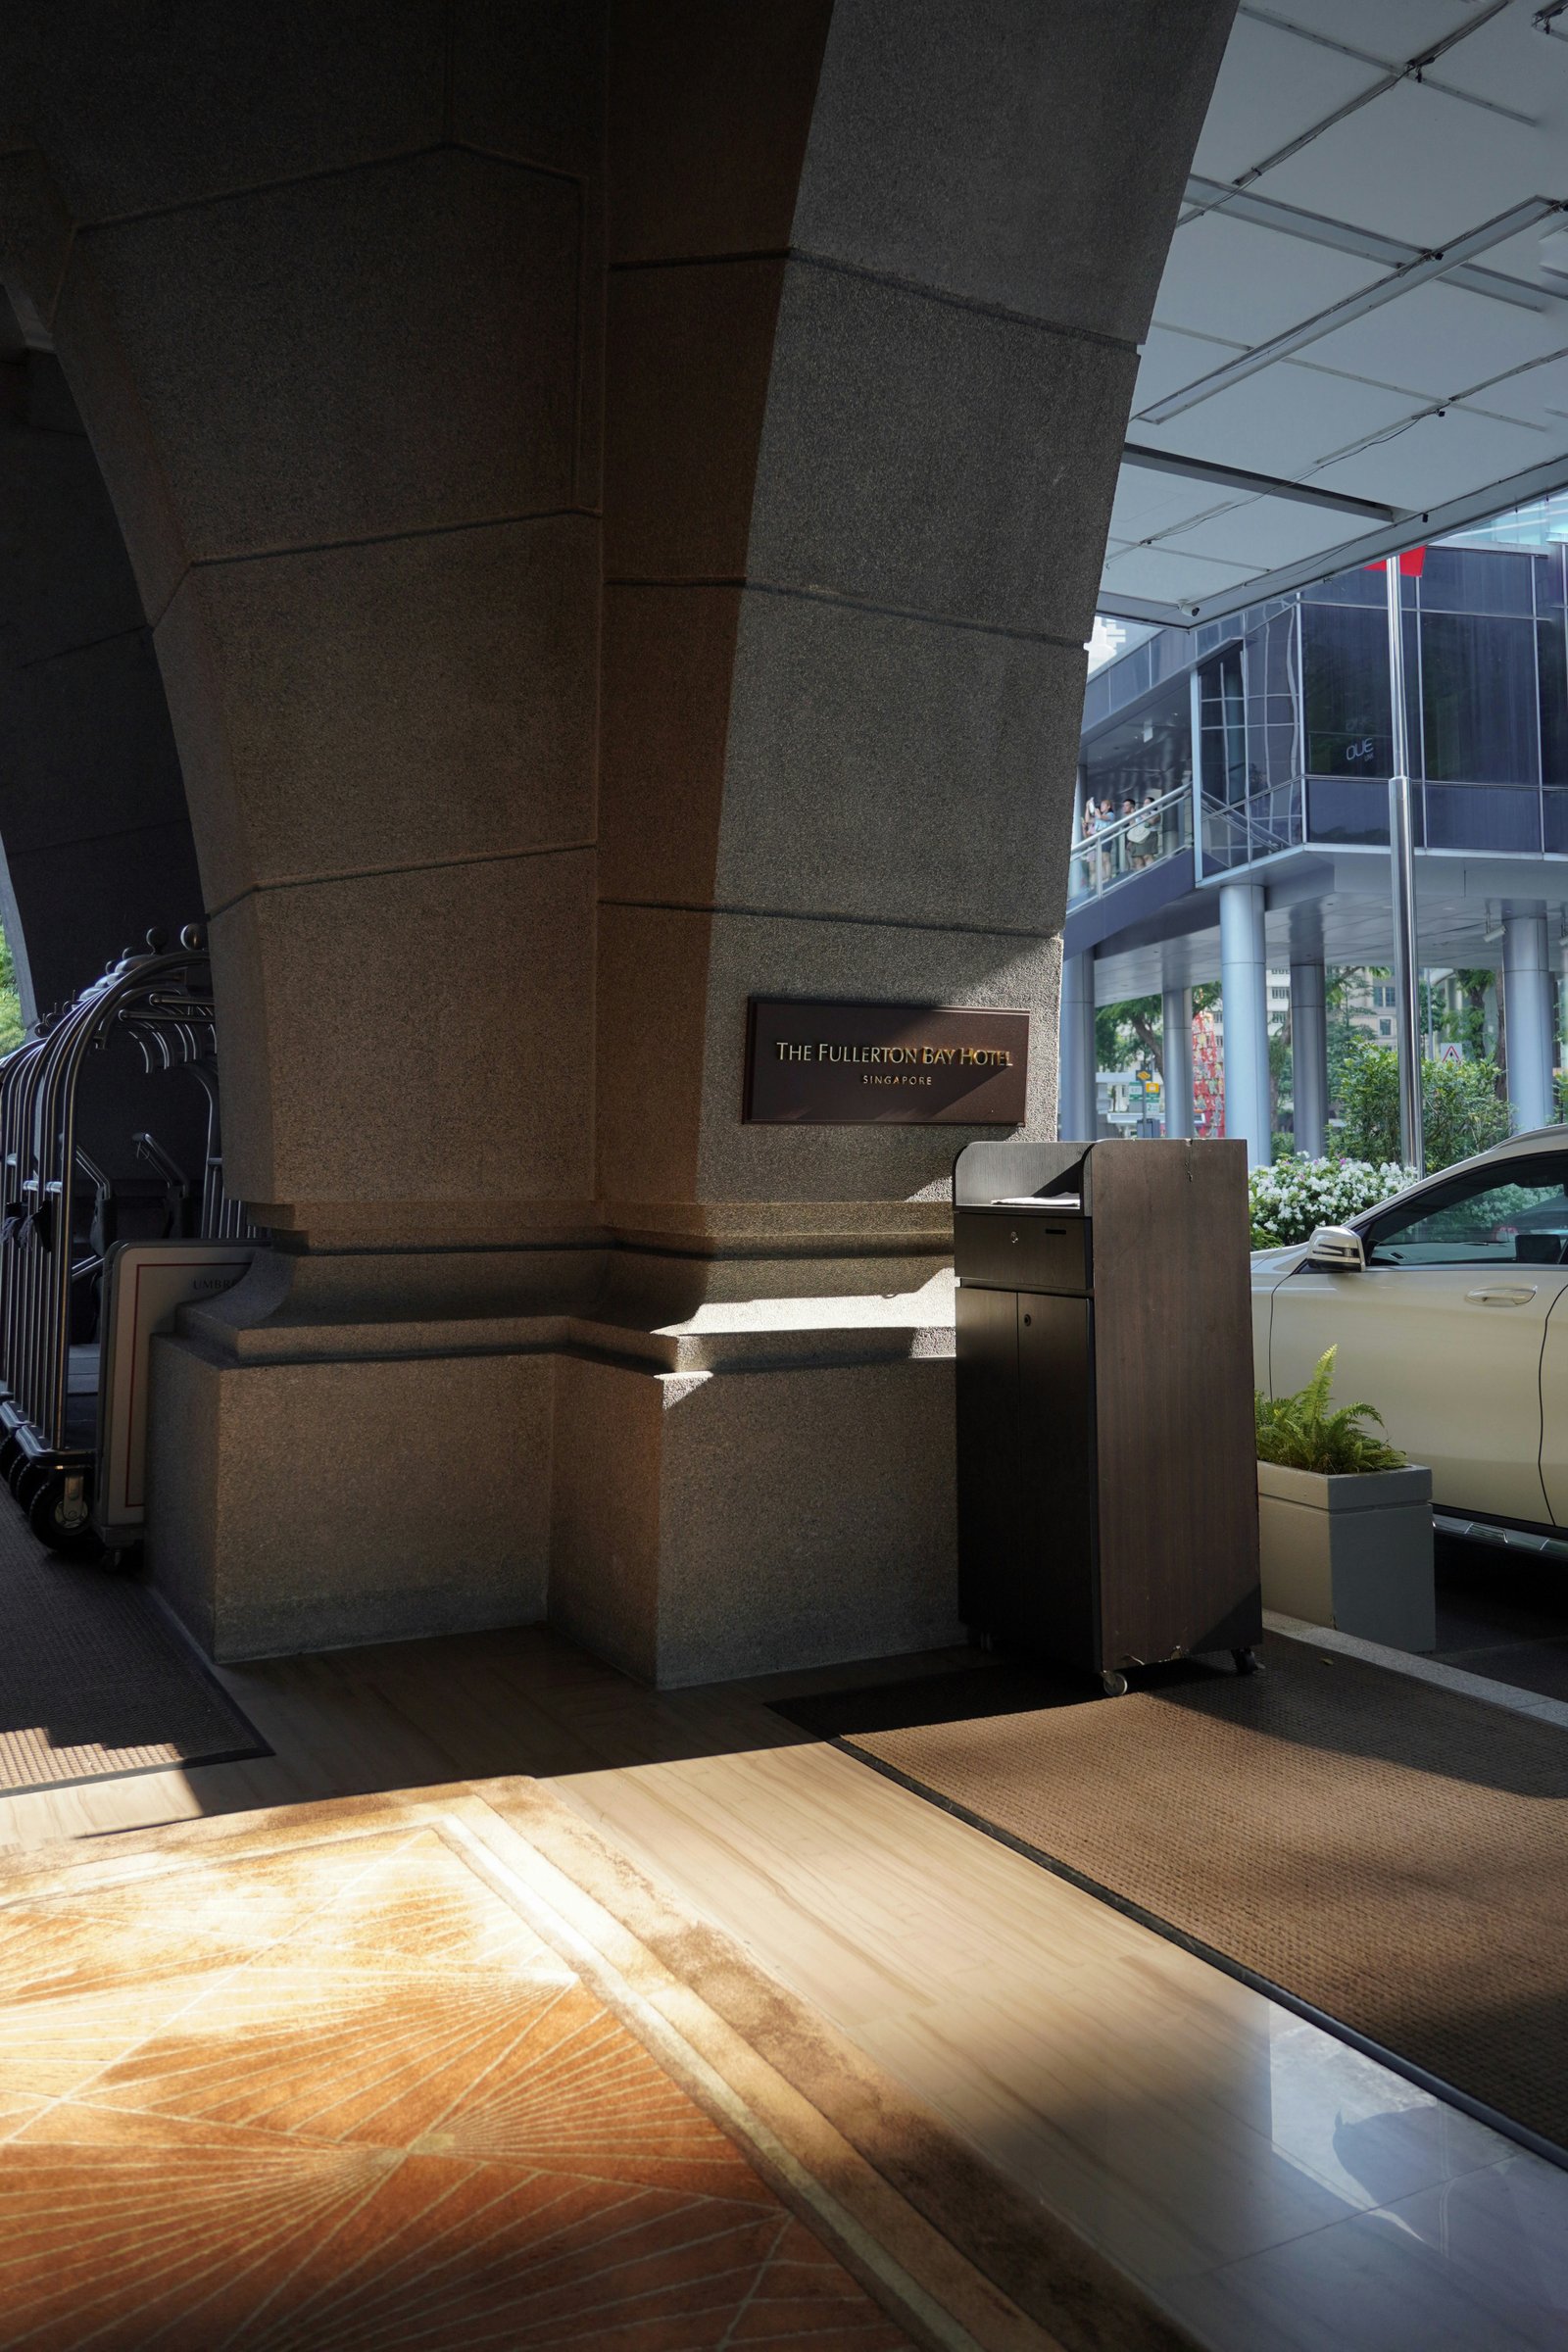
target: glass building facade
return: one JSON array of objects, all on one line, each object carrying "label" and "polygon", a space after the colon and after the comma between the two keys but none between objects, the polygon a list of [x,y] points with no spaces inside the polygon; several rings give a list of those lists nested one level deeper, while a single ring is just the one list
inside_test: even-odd
[{"label": "glass building facade", "polygon": [[[1103,836],[1075,859],[1073,897],[1121,877],[1138,861],[1126,855],[1127,811],[1155,797],[1165,805],[1160,854],[1178,845],[1173,811],[1184,781],[1191,795],[1194,711],[1200,732],[1202,872],[1215,873],[1301,844],[1386,846],[1392,747],[1386,588],[1382,567],[1357,570],[1193,630],[1163,630],[1097,672],[1086,691],[1076,839]],[[1500,854],[1568,854],[1568,550],[1553,531],[1506,540],[1480,533],[1428,548],[1421,576],[1401,579],[1416,845],[1426,849]]]}]

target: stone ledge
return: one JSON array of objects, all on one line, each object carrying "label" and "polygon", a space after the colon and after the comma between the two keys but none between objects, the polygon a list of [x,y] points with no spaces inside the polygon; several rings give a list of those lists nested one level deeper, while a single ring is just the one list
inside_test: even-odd
[{"label": "stone ledge", "polygon": [[445,1321],[372,1321],[360,1323],[275,1322],[250,1330],[221,1326],[202,1309],[190,1309],[181,1317],[180,1341],[213,1367],[243,1370],[274,1366],[441,1360],[499,1355],[555,1355],[631,1365],[657,1375],[953,1356],[952,1321],[844,1317],[817,1321],[743,1324],[732,1330],[691,1332],[651,1330],[639,1324],[571,1316],[475,1317]]},{"label": "stone ledge", "polygon": [[1452,1691],[1510,1712],[1526,1714],[1568,1731],[1568,1702],[1558,1700],[1414,1653],[1398,1649],[1331,1628],[1319,1626],[1281,1611],[1264,1609],[1266,1629],[1289,1639],[1360,1659],[1396,1674]]}]

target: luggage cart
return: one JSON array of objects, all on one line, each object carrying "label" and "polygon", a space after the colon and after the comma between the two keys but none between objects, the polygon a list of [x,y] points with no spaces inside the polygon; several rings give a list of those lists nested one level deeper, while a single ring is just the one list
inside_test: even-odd
[{"label": "luggage cart", "polygon": [[[149,932],[146,952],[123,955],[69,1007],[39,1022],[35,1033],[0,1062],[0,1163],[4,1192],[0,1228],[0,1472],[35,1533],[58,1551],[94,1549],[101,1427],[100,1375],[105,1269],[129,1244],[255,1242],[241,1207],[224,1194],[211,968],[200,931],[188,926],[172,952],[163,933]],[[122,1144],[139,1172],[112,1174],[81,1140],[83,1091],[99,1055],[123,1053],[128,1044],[148,1079],[185,1071],[205,1096],[205,1162],[198,1178],[188,1174],[148,1126],[132,1128]],[[235,1253],[236,1277],[249,1253]]]}]

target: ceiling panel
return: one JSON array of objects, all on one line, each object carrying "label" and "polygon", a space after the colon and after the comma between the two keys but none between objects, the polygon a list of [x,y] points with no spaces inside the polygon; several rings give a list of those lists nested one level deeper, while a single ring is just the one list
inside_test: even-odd
[{"label": "ceiling panel", "polygon": [[[1568,317],[1568,277],[1547,271],[1542,265],[1542,240],[1547,233],[1563,224],[1548,220],[1522,230],[1490,250],[1479,267],[1498,271],[1527,283],[1541,295],[1543,307]],[[1557,183],[1568,179],[1568,140],[1564,145],[1565,166],[1540,191],[1550,196],[1565,192]]]},{"label": "ceiling panel", "polygon": [[1341,370],[1434,397],[1456,394],[1529,361],[1546,357],[1568,342],[1568,318],[1514,308],[1438,280],[1416,287],[1311,345],[1310,364]]},{"label": "ceiling panel", "polygon": [[[1530,194],[1554,195],[1568,174],[1561,150],[1552,155],[1539,131],[1444,95],[1430,84],[1404,81],[1316,138],[1303,151],[1268,172],[1255,184],[1257,194],[1335,216],[1425,247],[1438,247],[1495,217]],[[1568,62],[1568,45],[1536,37],[1544,54],[1559,47]],[[1545,56],[1543,71],[1555,75],[1555,63]]]},{"label": "ceiling panel", "polygon": [[1476,415],[1460,407],[1449,407],[1444,415],[1424,417],[1397,436],[1324,468],[1315,478],[1321,484],[1417,511],[1434,508],[1493,481],[1500,481],[1546,461],[1562,448],[1568,467],[1568,432],[1554,439],[1525,425]]},{"label": "ceiling panel", "polygon": [[1442,60],[1434,70],[1444,79],[1492,102],[1515,108],[1535,116],[1543,134],[1559,140],[1568,115],[1568,43],[1544,37],[1532,24],[1539,0],[1513,0],[1515,4],[1482,25]]},{"label": "ceiling panel", "polygon": [[1163,425],[1147,424],[1135,412],[1129,439],[1295,481],[1310,477],[1315,463],[1408,417],[1415,404],[1409,396],[1285,361],[1207,399]]},{"label": "ceiling panel", "polygon": [[1332,549],[1344,541],[1350,520],[1344,514],[1274,499],[1250,499],[1177,531],[1168,544],[1173,552],[1186,552],[1240,564],[1251,569],[1268,569]]},{"label": "ceiling panel", "polygon": [[1509,378],[1506,382],[1491,385],[1470,404],[1475,409],[1510,416],[1549,428],[1558,442],[1568,436],[1568,351],[1547,362]]},{"label": "ceiling panel", "polygon": [[1307,128],[1377,77],[1374,69],[1241,15],[1235,22],[1194,165],[1197,173],[1230,180]]},{"label": "ceiling panel", "polygon": [[[1528,293],[1522,303],[1437,279],[1378,301],[1358,317],[1157,424],[1146,413],[1319,315],[1377,291],[1388,265],[1335,245],[1333,235],[1387,237],[1427,255],[1534,201],[1568,202],[1568,40],[1545,40],[1530,22],[1542,0],[1515,0],[1492,22],[1476,24],[1482,0],[1242,0],[1193,171],[1219,183],[1239,177],[1292,140],[1304,143],[1247,189],[1330,223],[1327,244],[1213,209],[1190,216],[1175,235],[1140,366],[1128,440],[1202,463],[1349,495],[1415,518],[1463,501],[1462,521],[1568,483],[1568,280],[1543,269],[1541,226],[1528,227],[1471,259],[1473,270],[1506,275]],[[1339,569],[1405,526],[1253,494],[1250,486],[1170,478],[1124,471],[1106,572],[1107,592],[1192,610],[1232,610],[1257,581],[1282,571],[1293,584]],[[1369,98],[1381,76],[1467,25],[1420,83],[1408,76]]]},{"label": "ceiling panel", "polygon": [[1127,466],[1120,467],[1108,533],[1112,540],[1135,541],[1196,519],[1236,494],[1196,479],[1163,475],[1146,467]]},{"label": "ceiling panel", "polygon": [[1142,411],[1172,392],[1244,354],[1247,344],[1189,333],[1181,329],[1156,324],[1150,329],[1142,350],[1133,402],[1133,415],[1136,419]]},{"label": "ceiling panel", "polygon": [[1104,571],[1103,592],[1113,602],[1116,595],[1165,602],[1188,596],[1196,590],[1217,594],[1246,581],[1251,566],[1169,552],[1161,548],[1133,547],[1109,553]]},{"label": "ceiling panel", "polygon": [[1250,348],[1387,275],[1387,266],[1230,219],[1222,211],[1203,214],[1177,229],[1160,286],[1154,317],[1159,324],[1214,335]]},{"label": "ceiling panel", "polygon": [[[1475,18],[1475,0],[1263,0],[1267,14],[1396,63],[1404,63]],[[1433,69],[1442,77],[1447,77],[1447,68],[1443,63]]]}]

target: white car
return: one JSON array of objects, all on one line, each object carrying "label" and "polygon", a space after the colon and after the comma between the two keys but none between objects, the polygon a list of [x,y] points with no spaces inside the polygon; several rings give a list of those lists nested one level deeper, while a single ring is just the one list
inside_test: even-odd
[{"label": "white car", "polygon": [[1433,1471],[1435,1504],[1442,1515],[1549,1535],[1568,1530],[1568,1127],[1525,1133],[1301,1244],[1254,1253],[1251,1261],[1255,1380],[1270,1395],[1298,1390],[1327,1347],[1336,1346],[1335,1400],[1366,1399],[1382,1411],[1390,1440]]}]

